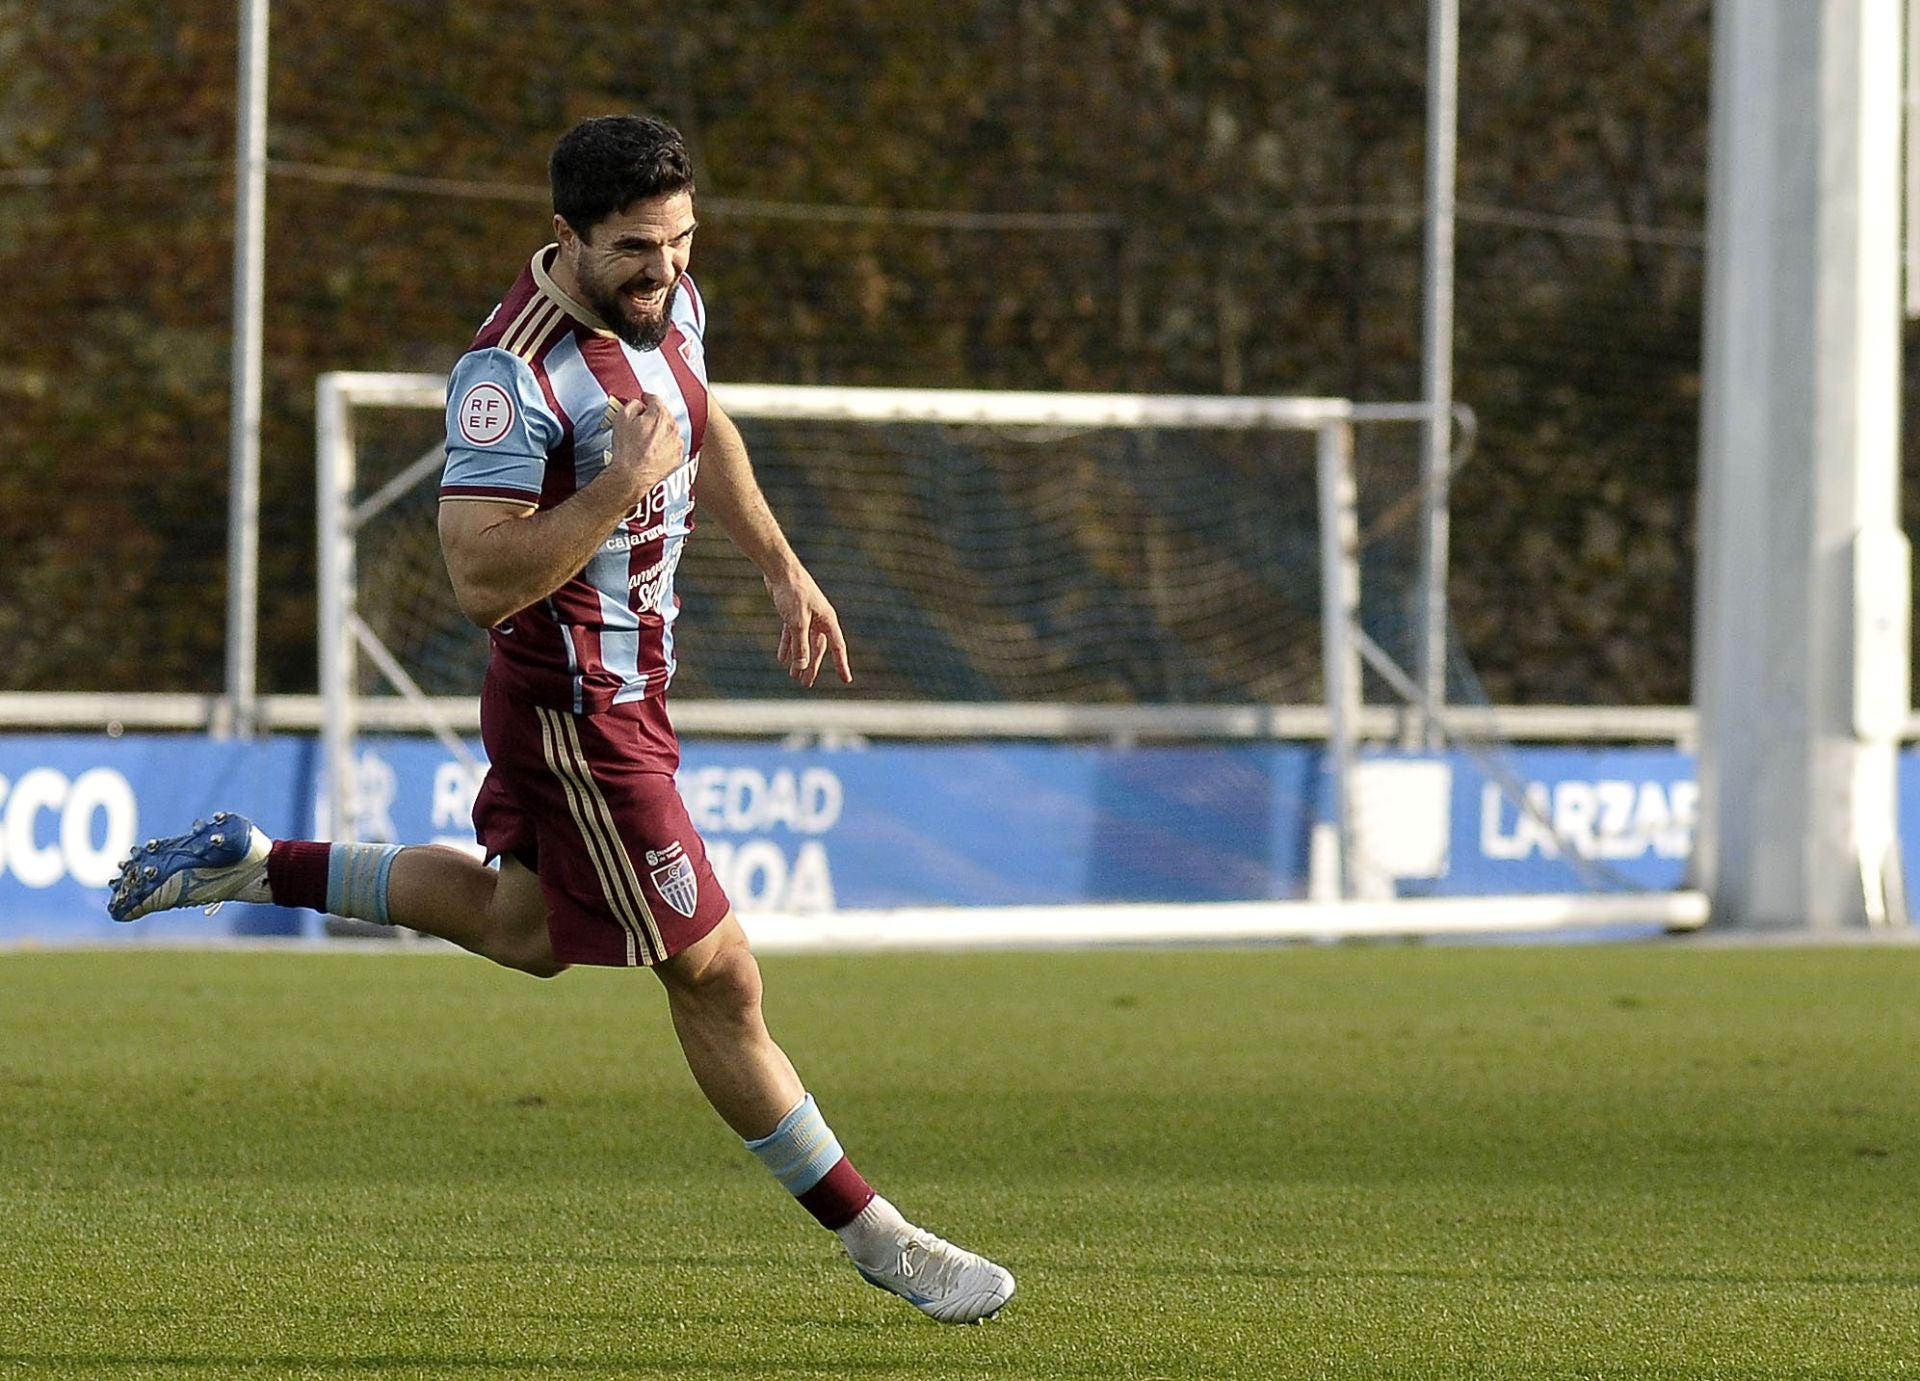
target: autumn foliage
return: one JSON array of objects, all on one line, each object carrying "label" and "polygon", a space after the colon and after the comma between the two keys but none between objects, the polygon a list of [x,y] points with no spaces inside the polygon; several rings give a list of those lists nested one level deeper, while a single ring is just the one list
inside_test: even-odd
[{"label": "autumn foliage", "polygon": [[[1414,397],[1418,394],[1424,6],[1031,0],[929,6],[881,0],[511,4],[491,0],[283,0],[272,7],[261,680],[265,690],[313,687],[312,388],[326,369],[445,369],[547,228],[543,161],[555,135],[580,115],[637,108],[664,114],[687,132],[701,172],[703,228],[695,265],[714,311],[709,350],[716,378],[788,382]],[[1455,487],[1453,601],[1461,635],[1495,700],[1669,703],[1687,700],[1709,35],[1706,0],[1521,1],[1464,7],[1456,393],[1481,416],[1480,446]],[[0,5],[0,259],[11,300],[0,352],[0,690],[218,690],[222,670],[236,22],[234,0]]]}]

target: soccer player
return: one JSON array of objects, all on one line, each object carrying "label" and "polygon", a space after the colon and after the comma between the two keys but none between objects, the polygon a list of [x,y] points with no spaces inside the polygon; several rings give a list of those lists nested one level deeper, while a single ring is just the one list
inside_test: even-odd
[{"label": "soccer player", "polygon": [[655,118],[612,116],[585,120],[559,139],[550,161],[556,241],[534,254],[450,377],[439,536],[460,607],[492,640],[480,715],[490,767],[473,808],[477,836],[497,870],[450,848],[272,840],[243,817],[226,812],[136,850],[116,881],[108,910],[122,922],[170,908],[240,900],[303,907],[423,930],[523,972],[551,977],[574,963],[650,967],[665,987],[675,1030],[694,1077],[718,1113],[789,1192],[840,1239],[861,1275],[944,1323],[991,1317],[1016,1289],[1007,1270],[910,1223],[856,1171],[762,1018],[760,970],[673,783],[680,752],[665,701],[675,664],[673,580],[698,499],[761,571],[781,625],[776,656],[792,677],[810,687],[829,658],[842,681],[853,675],[837,614],[792,550],[756,483],[740,433],[709,394],[702,343],[706,308],[686,269],[696,226],[692,165],[678,132]]}]

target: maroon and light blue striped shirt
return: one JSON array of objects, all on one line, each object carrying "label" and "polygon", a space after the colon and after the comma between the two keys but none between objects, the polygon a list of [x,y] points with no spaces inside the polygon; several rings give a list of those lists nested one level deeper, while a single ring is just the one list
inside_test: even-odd
[{"label": "maroon and light blue striped shirt", "polygon": [[693,524],[694,487],[708,415],[703,304],[691,278],[682,275],[673,301],[671,330],[659,348],[640,352],[623,342],[592,313],[558,288],[547,273],[557,248],[549,246],[537,253],[480,331],[448,380],[446,457],[440,496],[552,508],[590,482],[605,466],[611,447],[608,398],[637,399],[643,392],[661,398],[679,425],[687,459],[610,532],[583,570],[547,597],[492,628],[489,675],[536,704],[583,714],[663,694],[675,668],[673,624],[678,608],[673,576]]}]

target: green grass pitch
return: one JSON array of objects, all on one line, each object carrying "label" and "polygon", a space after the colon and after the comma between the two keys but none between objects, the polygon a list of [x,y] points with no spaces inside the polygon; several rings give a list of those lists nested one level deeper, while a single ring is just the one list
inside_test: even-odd
[{"label": "green grass pitch", "polygon": [[591,970],[543,984],[459,955],[137,952],[0,954],[0,1377],[1347,1378],[1890,1378],[1920,1372],[1920,950],[1658,947],[1350,947],[767,959],[770,1017],[859,1166],[911,1215],[1008,1263],[1020,1293],[990,1326],[944,1329],[864,1284],[705,1108],[678,1058],[657,985],[648,976]]}]

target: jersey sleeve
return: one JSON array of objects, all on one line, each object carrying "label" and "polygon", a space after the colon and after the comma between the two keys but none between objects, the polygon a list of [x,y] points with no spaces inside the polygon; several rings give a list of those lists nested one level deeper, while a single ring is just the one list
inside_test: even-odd
[{"label": "jersey sleeve", "polygon": [[446,460],[440,493],[442,498],[474,498],[532,504],[539,501],[548,453],[564,434],[563,424],[553,413],[530,367],[516,354],[497,348],[474,350],[462,357],[449,379],[446,419]]}]

